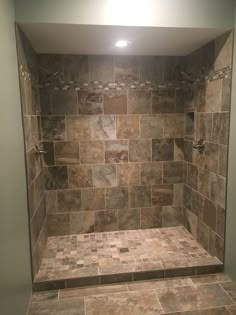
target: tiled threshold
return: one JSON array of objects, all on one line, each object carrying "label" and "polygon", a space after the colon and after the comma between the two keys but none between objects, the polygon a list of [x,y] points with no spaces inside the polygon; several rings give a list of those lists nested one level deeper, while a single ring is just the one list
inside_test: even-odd
[{"label": "tiled threshold", "polygon": [[35,279],[34,286],[34,291],[42,291],[108,284],[175,277],[200,275],[218,273],[223,271],[223,264],[215,257],[210,256],[184,227],[122,231],[75,235],[49,238],[40,269]]}]

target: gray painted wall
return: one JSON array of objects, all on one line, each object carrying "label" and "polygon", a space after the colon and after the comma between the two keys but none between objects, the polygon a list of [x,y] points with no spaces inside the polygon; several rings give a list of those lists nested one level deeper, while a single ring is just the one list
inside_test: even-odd
[{"label": "gray painted wall", "polygon": [[[226,234],[226,244],[225,267],[226,272],[236,281],[236,169],[235,165],[236,157],[236,138],[235,140],[236,132],[236,32],[234,35],[234,54],[232,86],[231,112],[230,131],[229,153],[228,176],[228,186],[227,209]],[[235,29],[236,27],[236,3],[235,5]]]},{"label": "gray painted wall", "polygon": [[31,274],[29,244],[28,222],[25,166],[22,121],[18,78],[16,48],[14,18],[14,6],[12,0],[0,0],[0,97],[0,187],[0,277],[0,313],[6,315],[25,315],[31,294]]},{"label": "gray painted wall", "polygon": [[56,0],[42,0],[38,1],[26,0],[15,0],[16,12],[16,21],[24,23],[56,23],[75,24],[108,25],[145,26],[168,27],[186,27],[209,28],[231,29],[233,27],[234,15],[233,10],[234,4],[234,0],[144,0]]}]

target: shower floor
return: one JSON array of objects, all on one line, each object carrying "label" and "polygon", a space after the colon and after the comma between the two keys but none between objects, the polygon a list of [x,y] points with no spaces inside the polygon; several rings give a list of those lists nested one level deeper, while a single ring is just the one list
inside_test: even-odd
[{"label": "shower floor", "polygon": [[192,236],[184,227],[180,227],[155,229],[119,231],[99,233],[49,237],[39,271],[35,279],[35,290],[41,290],[56,289],[66,287],[80,286],[109,283],[117,282],[141,280],[174,276],[193,275],[205,273],[212,273],[222,271],[223,265],[216,257],[212,257]]}]

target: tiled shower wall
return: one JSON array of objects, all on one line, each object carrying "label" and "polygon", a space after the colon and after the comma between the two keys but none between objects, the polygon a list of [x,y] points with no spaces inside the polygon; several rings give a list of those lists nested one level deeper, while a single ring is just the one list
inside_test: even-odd
[{"label": "tiled shower wall", "polygon": [[[184,194],[184,203],[187,227],[198,241],[213,255],[216,255],[222,262],[224,257],[225,202],[226,200],[226,183],[227,161],[230,106],[230,102],[232,59],[232,46],[233,36],[231,32],[221,37],[188,56],[186,60],[186,69],[194,79],[199,78],[199,83],[186,91],[185,104],[186,127],[185,136],[185,158],[186,164]],[[202,154],[196,150],[192,149],[193,142],[201,138],[205,141],[206,149]]]},{"label": "tiled shower wall", "polygon": [[29,214],[31,246],[33,275],[35,275],[38,270],[47,239],[47,228],[45,202],[43,170],[42,160],[35,155],[34,146],[40,142],[40,107],[38,79],[37,57],[30,44],[21,31],[17,28],[16,30],[17,40],[18,60],[22,110],[25,141],[26,163],[27,174],[28,194]]},{"label": "tiled shower wall", "polygon": [[[183,224],[183,209],[182,205],[184,164],[183,160],[184,116],[184,102],[182,90],[176,86],[181,65],[182,58],[106,56],[78,56],[40,55],[41,85],[41,104],[42,114],[41,119],[42,137],[44,148],[48,153],[45,157],[45,178],[48,230],[49,235],[57,235],[145,228],[174,226]],[[168,86],[160,86],[163,81],[173,82]]]}]

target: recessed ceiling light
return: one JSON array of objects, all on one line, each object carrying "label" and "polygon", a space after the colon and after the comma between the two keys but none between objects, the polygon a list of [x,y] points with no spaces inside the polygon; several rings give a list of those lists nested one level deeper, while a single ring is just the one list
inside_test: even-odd
[{"label": "recessed ceiling light", "polygon": [[128,41],[124,40],[120,40],[115,43],[115,44],[118,48],[122,48],[127,47],[130,43]]}]

